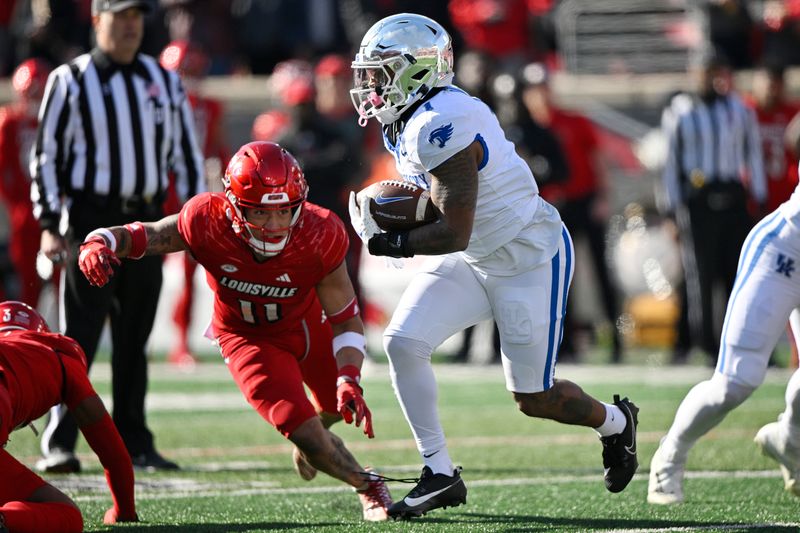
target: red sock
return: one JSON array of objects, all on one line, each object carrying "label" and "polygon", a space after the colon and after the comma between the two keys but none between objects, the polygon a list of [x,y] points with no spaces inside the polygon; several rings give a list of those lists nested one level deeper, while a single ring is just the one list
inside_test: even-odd
[{"label": "red sock", "polygon": [[8,502],[0,508],[0,512],[5,517],[5,525],[11,533],[81,533],[83,529],[83,520],[80,512],[77,508],[67,504],[50,502],[46,503],[16,502]]}]

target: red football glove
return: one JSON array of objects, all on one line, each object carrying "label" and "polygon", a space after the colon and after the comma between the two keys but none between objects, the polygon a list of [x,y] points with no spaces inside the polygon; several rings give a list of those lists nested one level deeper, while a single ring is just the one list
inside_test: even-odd
[{"label": "red football glove", "polygon": [[355,420],[355,426],[359,428],[363,420],[364,424],[363,431],[370,438],[374,438],[374,434],[372,425],[371,414],[363,397],[363,391],[361,387],[353,381],[348,381],[340,380],[337,390],[337,410],[342,416],[345,422],[349,424]]},{"label": "red football glove", "polygon": [[108,283],[109,279],[114,273],[114,266],[118,266],[122,263],[112,250],[106,245],[106,241],[100,235],[95,235],[86,240],[80,247],[78,262],[80,269],[91,285],[101,287]]},{"label": "red football glove", "polygon": [[112,525],[117,523],[126,522],[138,522],[138,516],[134,513],[133,517],[122,517],[118,516],[118,512],[115,507],[111,507],[105,513],[103,521],[105,525]]}]

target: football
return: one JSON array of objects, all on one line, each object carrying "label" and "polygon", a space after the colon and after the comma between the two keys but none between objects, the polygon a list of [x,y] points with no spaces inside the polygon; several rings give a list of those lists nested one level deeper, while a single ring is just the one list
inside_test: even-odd
[{"label": "football", "polygon": [[437,214],[436,209],[430,197],[430,192],[412,183],[399,180],[384,180],[371,185],[359,192],[359,196],[367,195],[370,199],[370,211],[378,226],[384,231],[397,230],[408,230],[437,220]]}]

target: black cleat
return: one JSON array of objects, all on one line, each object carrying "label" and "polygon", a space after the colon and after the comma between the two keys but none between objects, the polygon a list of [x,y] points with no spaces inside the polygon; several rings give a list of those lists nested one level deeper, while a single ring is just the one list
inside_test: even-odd
[{"label": "black cleat", "polygon": [[406,497],[392,505],[387,512],[392,519],[404,519],[421,516],[434,509],[441,508],[454,507],[466,503],[467,489],[460,475],[461,467],[455,469],[451,477],[444,474],[434,474],[429,467],[425,466],[415,488],[410,491]]},{"label": "black cleat", "polygon": [[170,471],[179,470],[180,468],[177,464],[163,457],[156,450],[150,450],[150,451],[140,454],[131,457],[132,463],[135,470],[140,470],[148,472],[163,471]]},{"label": "black cleat", "polygon": [[614,403],[624,413],[627,423],[625,429],[620,433],[601,438],[603,449],[602,455],[603,459],[605,485],[608,491],[618,493],[625,489],[632,478],[638,467],[636,437],[636,430],[638,423],[638,408],[626,398],[620,400],[619,395],[614,395]]}]

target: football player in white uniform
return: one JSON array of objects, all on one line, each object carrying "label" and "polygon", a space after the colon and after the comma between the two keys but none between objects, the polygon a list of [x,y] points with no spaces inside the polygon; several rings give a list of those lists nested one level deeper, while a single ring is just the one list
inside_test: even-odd
[{"label": "football player in white uniform", "polygon": [[524,414],[594,428],[602,439],[606,487],[613,492],[624,490],[637,468],[636,443],[637,408],[626,398],[605,404],[591,397],[574,383],[553,378],[568,292],[574,269],[573,245],[556,209],[540,198],[530,167],[517,155],[488,106],[452,84],[454,75],[451,38],[440,24],[424,16],[401,14],[384,18],[367,31],[352,66],[356,83],[351,95],[363,126],[373,116],[383,125],[385,147],[393,154],[401,177],[428,189],[441,216],[437,222],[407,231],[380,232],[368,211],[368,198],[350,194],[350,214],[353,225],[373,256],[408,257],[418,254],[437,256],[409,283],[383,337],[394,387],[425,464],[415,489],[389,509],[390,517],[403,518],[421,515],[433,509],[466,503],[466,488],[449,455],[437,410],[437,388],[431,362],[432,351],[449,336],[491,317],[499,326],[506,385]]},{"label": "football player in white uniform", "polygon": [[[764,380],[771,353],[782,335],[790,315],[800,303],[800,274],[797,270],[800,258],[800,185],[788,200],[758,223],[750,232],[743,245],[738,264],[737,274],[725,316],[716,368],[711,379],[697,384],[691,389],[678,408],[672,425],[652,458],[648,490],[648,502],[655,504],[670,504],[683,502],[683,475],[688,453],[697,440],[721,422],[728,413],[745,401]],[[764,454],[778,462],[784,478],[786,490],[800,497],[800,371],[795,371],[789,381],[785,394],[786,408],[776,422],[765,425],[757,433],[755,441]]]}]

